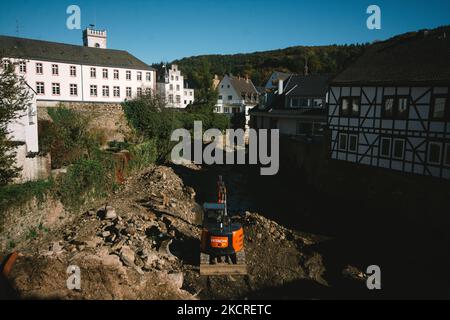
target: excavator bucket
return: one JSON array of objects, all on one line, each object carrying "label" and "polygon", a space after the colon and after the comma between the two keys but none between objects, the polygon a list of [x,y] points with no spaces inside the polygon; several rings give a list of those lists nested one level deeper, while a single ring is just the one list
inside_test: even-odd
[{"label": "excavator bucket", "polygon": [[200,275],[205,276],[212,276],[233,275],[247,275],[247,266],[245,265],[223,264],[201,264],[200,267]]},{"label": "excavator bucket", "polygon": [[245,262],[245,254],[244,250],[236,254],[236,261],[232,261],[228,258],[227,261],[216,261],[212,262],[208,254],[201,253],[200,275],[207,276],[235,275],[247,275],[247,266]]}]

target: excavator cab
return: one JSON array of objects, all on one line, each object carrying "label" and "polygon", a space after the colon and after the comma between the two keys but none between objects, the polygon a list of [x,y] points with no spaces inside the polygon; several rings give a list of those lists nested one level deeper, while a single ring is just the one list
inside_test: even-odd
[{"label": "excavator cab", "polygon": [[244,241],[244,233],[241,223],[232,222],[231,218],[228,216],[226,200],[226,189],[221,177],[219,177],[218,186],[218,201],[214,203],[205,203],[203,207],[203,226],[201,240],[200,275],[240,275],[247,274],[247,270],[245,262]]}]

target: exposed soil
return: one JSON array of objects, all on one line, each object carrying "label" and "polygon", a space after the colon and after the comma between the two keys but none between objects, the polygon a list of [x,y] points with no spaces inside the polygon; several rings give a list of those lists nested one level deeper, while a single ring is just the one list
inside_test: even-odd
[{"label": "exposed soil", "polygon": [[[215,167],[201,168],[194,165],[169,167],[161,166],[151,167],[129,178],[121,190],[114,194],[104,206],[90,210],[65,227],[42,235],[17,247],[20,255],[9,277],[9,281],[17,296],[23,298],[50,299],[171,299],[304,298],[328,297],[331,291],[322,255],[316,251],[315,246],[327,241],[326,237],[302,233],[289,229],[250,210],[252,203],[246,203],[246,179],[236,167]],[[201,210],[200,202],[215,200],[215,185],[218,174],[222,174],[228,186],[230,211],[244,226],[246,251],[249,275],[245,276],[203,277],[199,275],[199,258],[200,234],[199,217]],[[79,266],[81,273],[81,290],[68,290],[66,281],[70,277],[66,270],[70,266]],[[350,282],[359,288],[365,287],[365,283],[355,275]]]}]

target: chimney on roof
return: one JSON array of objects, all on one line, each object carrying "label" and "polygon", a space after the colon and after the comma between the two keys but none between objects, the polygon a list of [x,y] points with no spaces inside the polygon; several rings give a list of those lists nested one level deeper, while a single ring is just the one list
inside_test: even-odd
[{"label": "chimney on roof", "polygon": [[309,74],[308,62],[308,58],[306,56],[305,60],[304,73],[305,76],[308,76]]},{"label": "chimney on roof", "polygon": [[278,95],[279,95],[283,94],[283,87],[284,81],[281,79],[279,79],[278,84]]}]

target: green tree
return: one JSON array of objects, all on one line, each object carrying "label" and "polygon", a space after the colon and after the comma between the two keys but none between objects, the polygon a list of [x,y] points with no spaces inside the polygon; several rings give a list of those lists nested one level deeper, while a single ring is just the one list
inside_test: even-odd
[{"label": "green tree", "polygon": [[16,147],[15,143],[9,139],[8,125],[22,115],[32,103],[32,98],[27,85],[23,77],[19,77],[15,72],[15,64],[0,55],[0,143],[0,186],[10,183],[13,179],[19,175],[20,169],[15,165]]}]

